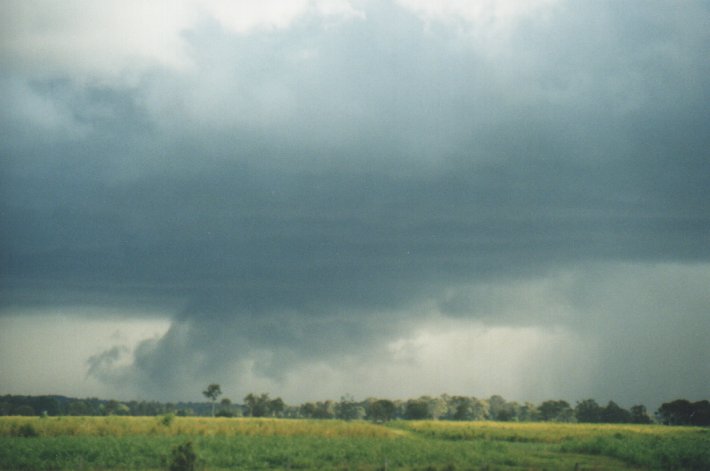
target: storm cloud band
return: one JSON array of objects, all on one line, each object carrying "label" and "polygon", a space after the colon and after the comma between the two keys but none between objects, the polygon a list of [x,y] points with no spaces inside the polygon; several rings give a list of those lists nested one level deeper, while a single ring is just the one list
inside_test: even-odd
[{"label": "storm cloud band", "polygon": [[[81,64],[58,50],[38,49],[57,60],[48,64],[23,55],[33,31],[19,31],[3,50],[0,95],[9,106],[0,115],[0,227],[0,273],[3,316],[29,306],[46,308],[60,305],[171,306],[173,325],[161,340],[147,340],[135,352],[132,367],[113,368],[125,349],[114,346],[91,358],[89,372],[109,382],[130,379],[148,392],[189,373],[206,378],[228,365],[282,378],[290,366],[309,365],[331,355],[344,361],[365,351],[378,351],[434,315],[516,327],[561,325],[575,333],[602,333],[598,302],[566,292],[567,314],[503,314],[496,293],[570,272],[582,278],[596,267],[706,266],[710,258],[709,122],[710,65],[706,59],[710,13],[703,2],[604,3],[531,2],[502,24],[486,23],[486,10],[412,2],[381,3],[313,2],[268,20],[257,10],[252,23],[232,23],[208,4],[199,20],[176,19],[175,41],[157,44],[180,53],[147,50],[154,60],[139,60],[113,43],[118,72],[88,52]],[[703,313],[690,306],[695,291],[680,305],[685,317],[707,324]],[[690,341],[690,357],[708,351]],[[7,13],[23,17],[12,2]],[[641,323],[654,314],[635,313]]]}]

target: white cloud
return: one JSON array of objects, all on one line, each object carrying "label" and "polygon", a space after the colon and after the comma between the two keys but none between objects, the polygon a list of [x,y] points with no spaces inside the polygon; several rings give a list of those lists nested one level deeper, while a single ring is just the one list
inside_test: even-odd
[{"label": "white cloud", "polygon": [[232,32],[244,34],[261,29],[283,29],[288,27],[297,19],[312,9],[323,17],[364,18],[364,13],[355,9],[347,0],[264,0],[257,2],[246,0],[192,0],[196,8],[215,20],[225,29]]},{"label": "white cloud", "polygon": [[509,54],[509,40],[520,23],[527,20],[538,21],[542,20],[560,0],[478,0],[474,1],[462,0],[396,0],[399,5],[415,13],[423,22],[428,30],[435,24],[444,24],[448,30],[453,29],[459,33],[466,43],[475,48],[488,57],[499,59],[502,54]]},{"label": "white cloud", "polygon": [[193,1],[196,8],[215,20],[224,28],[230,31],[243,34],[258,29],[280,29],[288,27],[294,20],[305,12],[309,5],[309,0],[294,0],[290,1],[276,0],[267,0],[256,2],[249,1],[209,0]]},{"label": "white cloud", "polygon": [[113,367],[132,362],[131,352],[141,341],[164,334],[170,324],[164,319],[119,318],[116,311],[104,308],[93,309],[83,308],[70,310],[50,309],[34,312],[21,312],[0,316],[0,388],[4,393],[17,394],[63,394],[77,396],[99,395],[107,397],[117,394],[115,390],[88,374],[88,360],[111,349],[122,354],[113,359]]},{"label": "white cloud", "polygon": [[414,11],[424,19],[441,21],[462,20],[478,27],[500,27],[518,21],[524,17],[536,13],[560,0],[478,0],[474,1],[464,0],[396,0],[399,4]]},{"label": "white cloud", "polygon": [[338,17],[348,19],[365,19],[366,15],[363,11],[356,9],[348,0],[320,0],[316,3],[317,9],[322,16],[327,17]]},{"label": "white cloud", "polygon": [[11,61],[15,67],[40,76],[59,74],[76,78],[96,77],[101,78],[114,77],[129,78],[137,71],[147,66],[185,67],[187,63],[184,47],[179,35],[193,20],[190,10],[185,3],[175,3],[167,1],[144,2],[139,0],[115,2],[95,2],[80,0],[70,0],[59,3],[46,0],[35,2],[10,1],[5,4],[2,39],[2,62]]},{"label": "white cloud", "polygon": [[141,72],[152,67],[166,67],[179,70],[191,66],[189,46],[184,39],[184,33],[206,22],[215,21],[227,32],[245,35],[255,30],[287,28],[297,19],[310,12],[325,18],[363,18],[364,14],[355,9],[345,0],[268,0],[259,2],[214,0],[152,1],[132,0],[95,2],[87,0],[68,0],[64,2],[10,0],[3,3],[3,13],[0,17],[0,62],[11,63],[13,68],[40,77],[60,75],[82,80],[116,81],[135,83]]}]

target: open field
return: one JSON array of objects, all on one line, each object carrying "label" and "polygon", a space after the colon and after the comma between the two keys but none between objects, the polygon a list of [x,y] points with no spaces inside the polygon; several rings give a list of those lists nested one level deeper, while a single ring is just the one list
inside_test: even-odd
[{"label": "open field", "polygon": [[349,422],[330,420],[225,419],[156,417],[113,417],[0,418],[0,469],[168,469],[172,448],[190,441],[197,455],[197,469],[214,470],[227,469],[458,470],[481,469],[611,470],[622,469],[710,469],[710,429],[643,425],[598,425],[534,423],[398,421],[382,425],[359,421]]}]

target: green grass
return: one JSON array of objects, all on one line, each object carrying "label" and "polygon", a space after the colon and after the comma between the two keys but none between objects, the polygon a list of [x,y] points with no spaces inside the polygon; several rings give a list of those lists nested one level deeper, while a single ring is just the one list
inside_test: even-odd
[{"label": "green grass", "polygon": [[362,422],[299,420],[177,418],[166,426],[159,417],[91,417],[63,418],[0,418],[0,469],[49,470],[61,469],[140,470],[168,469],[172,448],[191,440],[198,457],[198,470],[238,469],[439,470],[530,470],[573,470],[660,469],[710,469],[710,429],[655,426],[497,423],[491,422],[394,422],[385,426]]}]

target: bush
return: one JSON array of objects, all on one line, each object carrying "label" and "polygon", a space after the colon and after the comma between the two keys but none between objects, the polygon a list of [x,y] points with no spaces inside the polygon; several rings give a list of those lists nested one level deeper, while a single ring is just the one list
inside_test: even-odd
[{"label": "bush", "polygon": [[160,422],[162,426],[170,427],[174,421],[175,417],[175,414],[171,413],[167,413],[160,418]]},{"label": "bush", "polygon": [[169,469],[171,471],[194,471],[197,457],[192,445],[192,442],[188,441],[173,448],[171,458]]},{"label": "bush", "polygon": [[26,423],[24,424],[13,428],[12,434],[17,437],[23,437],[27,438],[38,437],[39,435],[38,431],[34,427],[31,423]]}]

